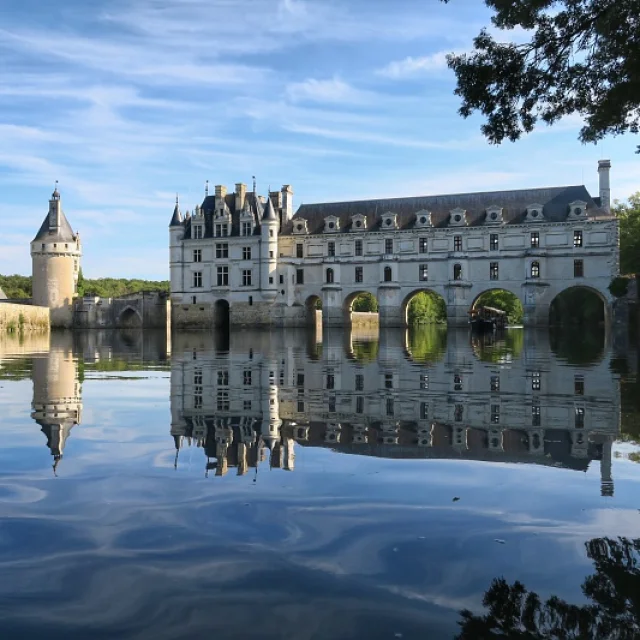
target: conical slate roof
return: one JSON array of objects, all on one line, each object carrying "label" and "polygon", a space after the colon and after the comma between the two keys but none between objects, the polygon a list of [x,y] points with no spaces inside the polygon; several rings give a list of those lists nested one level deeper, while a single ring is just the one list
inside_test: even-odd
[{"label": "conical slate roof", "polygon": [[182,223],[182,216],[179,207],[178,199],[176,197],[176,202],[172,218],[170,223],[170,227],[176,226],[180,226]]},{"label": "conical slate roof", "polygon": [[262,219],[262,220],[267,221],[279,221],[275,211],[271,198],[267,198],[267,201]]}]

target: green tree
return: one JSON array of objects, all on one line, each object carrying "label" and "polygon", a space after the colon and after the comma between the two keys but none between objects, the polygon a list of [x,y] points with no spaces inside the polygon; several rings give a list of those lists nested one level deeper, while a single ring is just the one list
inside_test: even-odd
[{"label": "green tree", "polygon": [[506,312],[508,317],[509,324],[519,324],[523,322],[524,312],[522,304],[517,296],[510,292],[500,289],[487,291],[480,295],[475,304],[477,305],[493,307]]},{"label": "green tree", "polygon": [[522,29],[528,40],[522,43],[498,42],[484,28],[474,40],[474,53],[448,56],[448,64],[457,76],[456,94],[463,98],[459,113],[466,118],[477,110],[486,118],[481,131],[491,143],[500,144],[505,138],[514,141],[532,130],[539,120],[550,125],[569,114],[580,114],[585,123],[578,136],[582,142],[595,142],[610,134],[638,133],[640,126],[640,0],[485,0],[485,4],[495,12],[491,20],[494,27],[502,31]]},{"label": "green tree", "polygon": [[446,322],[446,303],[442,297],[434,293],[422,291],[416,294],[411,300],[408,306],[407,315],[407,320],[410,325],[419,324],[427,324],[442,323]]},{"label": "green tree", "polygon": [[626,202],[615,201],[611,211],[617,216],[619,221],[620,247],[620,272],[624,274],[640,273],[640,191],[631,195]]},{"label": "green tree", "polygon": [[80,267],[78,275],[77,288],[77,295],[82,298],[85,294],[85,280],[83,274],[82,268]]},{"label": "green tree", "polygon": [[376,297],[372,294],[367,292],[365,292],[358,294],[358,295],[353,302],[352,307],[352,311],[357,312],[378,312],[379,309],[378,304]]}]

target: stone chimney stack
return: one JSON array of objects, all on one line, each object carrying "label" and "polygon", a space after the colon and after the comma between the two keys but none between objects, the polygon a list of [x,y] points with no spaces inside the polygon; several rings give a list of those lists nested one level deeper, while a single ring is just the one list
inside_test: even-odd
[{"label": "stone chimney stack", "polygon": [[225,199],[227,194],[227,190],[226,186],[220,185],[215,185],[215,202],[216,216],[224,209]]},{"label": "stone chimney stack", "polygon": [[235,186],[235,192],[236,196],[235,201],[235,211],[242,211],[244,207],[245,203],[246,191],[247,188],[245,184],[241,183],[237,183]]},{"label": "stone chimney stack", "polygon": [[599,193],[601,208],[608,213],[610,212],[610,172],[611,164],[610,160],[601,160],[598,162],[599,184]]},{"label": "stone chimney stack", "polygon": [[283,185],[281,190],[282,198],[282,213],[283,223],[287,222],[292,218],[293,214],[293,191],[291,185]]}]

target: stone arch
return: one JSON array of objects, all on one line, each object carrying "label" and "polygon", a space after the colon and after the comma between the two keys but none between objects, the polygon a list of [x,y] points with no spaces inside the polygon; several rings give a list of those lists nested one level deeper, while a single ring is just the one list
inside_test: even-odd
[{"label": "stone arch", "polygon": [[426,287],[422,287],[412,291],[407,295],[405,297],[401,305],[401,316],[404,326],[410,326],[409,317],[409,307],[412,300],[420,293],[425,293],[435,297],[439,300],[443,310],[444,315],[441,321],[446,323],[446,317],[447,311],[445,298],[440,294],[434,290]]},{"label": "stone arch", "polygon": [[139,312],[131,306],[128,306],[123,309],[119,315],[119,326],[126,328],[142,328],[143,323],[142,318]]},{"label": "stone arch", "polygon": [[[469,314],[473,311],[480,302],[482,297],[491,292],[505,292],[519,303],[512,313],[512,317],[515,311],[517,311],[519,316],[517,322],[521,324],[524,320],[524,302],[519,294],[514,291],[508,286],[494,286],[480,291],[474,298],[469,308]],[[505,311],[509,312],[509,308],[504,308],[500,305],[495,305],[496,307],[501,308]]]},{"label": "stone arch", "polygon": [[[344,322],[344,326],[353,326],[353,306],[356,299],[363,295],[370,296],[375,299],[377,308],[379,309],[379,303],[378,298],[374,292],[363,289],[352,292],[344,299],[342,307]],[[379,319],[379,311],[369,312],[362,311],[358,313],[358,320],[366,324],[367,321],[377,326]],[[366,313],[369,313],[369,317],[365,316]]]},{"label": "stone arch", "polygon": [[305,302],[306,314],[306,322],[309,327],[316,327],[322,324],[322,301],[321,297],[313,293],[312,295],[308,296]]},{"label": "stone arch", "polygon": [[214,305],[214,325],[219,328],[228,329],[230,325],[230,307],[229,302],[225,299],[221,298],[216,301]]},{"label": "stone arch", "polygon": [[[608,326],[611,318],[611,310],[609,301],[606,295],[601,291],[594,287],[583,284],[576,284],[565,288],[555,293],[549,304],[548,313],[549,315],[548,320],[550,325],[570,325],[575,323],[567,319],[566,321],[559,320],[559,317],[564,311],[558,307],[560,300],[565,294],[582,291],[588,293],[599,300],[601,304],[600,312],[601,316],[598,320],[599,326]],[[575,314],[575,304],[572,308],[574,320],[579,318]],[[584,321],[588,319],[582,317],[581,320]]]}]

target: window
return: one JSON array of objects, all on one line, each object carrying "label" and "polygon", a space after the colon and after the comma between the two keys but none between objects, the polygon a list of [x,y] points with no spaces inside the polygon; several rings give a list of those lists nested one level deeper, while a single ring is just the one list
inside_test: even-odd
[{"label": "window", "polygon": [[197,298],[194,294],[194,296],[192,296],[192,304],[194,304],[194,306],[197,302]]},{"label": "window", "polygon": [[462,251],[462,236],[460,235],[455,235],[454,238],[454,251]]},{"label": "window", "polygon": [[252,256],[252,254],[251,247],[243,247],[242,250],[242,259],[245,260],[251,260]]},{"label": "window", "polygon": [[244,370],[243,373],[243,384],[246,386],[251,386],[252,384],[252,372],[249,368],[249,370]]},{"label": "window", "polygon": [[218,370],[217,373],[217,384],[220,386],[228,386],[229,382],[229,374],[228,370]]},{"label": "window", "polygon": [[490,280],[498,280],[499,276],[499,263],[497,262],[491,262],[490,265]]},{"label": "window", "polygon": [[428,279],[428,265],[426,264],[420,264],[419,267],[419,280],[422,281],[427,281]]},{"label": "window", "polygon": [[491,251],[495,251],[499,249],[499,243],[498,234],[490,234],[490,249]]},{"label": "window", "polygon": [[394,414],[394,399],[392,398],[387,398],[386,401],[386,415],[389,416],[393,416]]},{"label": "window", "polygon": [[253,297],[251,296],[249,296],[248,301],[249,306],[252,306],[253,304]]},{"label": "window", "polygon": [[490,419],[492,424],[499,424],[500,420],[500,406],[498,405],[491,405],[491,415]]},{"label": "window", "polygon": [[269,284],[274,284],[274,278],[270,276],[268,280],[269,282]]},{"label": "window", "polygon": [[453,274],[454,280],[462,280],[462,266],[459,264],[454,264],[453,270]]},{"label": "window", "polygon": [[216,224],[215,227],[215,233],[216,237],[226,237],[228,234],[228,225],[226,224]]},{"label": "window", "polygon": [[279,275],[279,284],[284,284],[284,277],[283,275]]},{"label": "window", "polygon": [[575,407],[575,428],[583,428],[585,423],[585,411],[584,407]]},{"label": "window", "polygon": [[251,236],[252,234],[252,226],[251,222],[243,222],[242,225],[242,235],[245,236]]},{"label": "window", "polygon": [[303,258],[304,256],[304,245],[302,244],[296,244],[296,257],[299,258]]},{"label": "window", "polygon": [[198,288],[202,287],[202,272],[193,272],[193,286],[194,288]]},{"label": "window", "polygon": [[536,232],[531,232],[531,237],[530,242],[531,248],[539,248],[539,232],[535,231]]},{"label": "window", "polygon": [[194,370],[194,385],[202,385],[203,383],[203,376],[202,371],[201,369],[198,369]]},{"label": "window", "polygon": [[500,390],[500,377],[497,375],[493,376],[491,376],[490,381],[490,390],[493,392],[499,392]]},{"label": "window", "polygon": [[331,412],[335,412],[336,410],[336,399],[335,395],[333,395],[329,397],[328,402],[328,411]]},{"label": "window", "polygon": [[363,244],[362,240],[355,240],[354,246],[355,250],[355,255],[358,256],[362,256],[363,254]]},{"label": "window", "polygon": [[202,262],[202,253],[201,249],[197,249],[193,250],[193,261],[194,263],[198,263]]},{"label": "window", "polygon": [[419,240],[419,253],[427,253],[428,247],[428,242],[427,238],[421,237]]},{"label": "window", "polygon": [[333,373],[328,373],[326,376],[326,389],[334,389],[335,385],[335,377]]},{"label": "window", "polygon": [[224,258],[228,258],[228,244],[224,243],[217,243],[216,246],[216,258],[219,259]]},{"label": "window", "polygon": [[389,238],[385,239],[385,254],[389,255],[394,253],[393,252],[393,239]]},{"label": "window", "polygon": [[45,244],[42,244],[41,247],[42,250],[45,250]]},{"label": "window", "polygon": [[334,274],[333,269],[327,267],[326,272],[326,283],[333,283],[334,281]]},{"label": "window", "polygon": [[355,379],[355,390],[358,391],[363,391],[364,389],[364,376],[361,374],[356,374]]},{"label": "window", "polygon": [[252,271],[250,270],[243,270],[242,273],[242,286],[251,286],[252,284]]},{"label": "window", "polygon": [[460,375],[455,373],[454,378],[454,390],[457,391],[462,391],[462,379]]},{"label": "window", "polygon": [[225,391],[219,391],[217,394],[217,411],[229,411],[229,393]]},{"label": "window", "polygon": [[335,242],[331,241],[332,242],[328,242],[327,250],[327,254],[330,258],[335,256]]},{"label": "window", "polygon": [[532,373],[532,390],[537,391],[541,390],[541,376],[540,372],[536,371]]},{"label": "window", "polygon": [[429,376],[427,375],[421,375],[420,378],[420,388],[425,390],[429,389]]},{"label": "window", "polygon": [[195,225],[194,228],[194,239],[202,239],[203,237],[203,229],[202,225]]},{"label": "window", "polygon": [[394,388],[393,387],[393,374],[385,374],[385,388],[390,389]]},{"label": "window", "polygon": [[429,412],[428,411],[428,403],[424,402],[420,402],[420,419],[423,420],[427,420]]},{"label": "window", "polygon": [[576,375],[574,378],[574,391],[575,395],[584,396],[584,375]]},{"label": "window", "polygon": [[[201,409],[202,407],[203,401],[203,397],[201,393],[198,393],[194,394],[194,409]],[[201,386],[195,391],[202,391],[202,390]]]},{"label": "window", "polygon": [[299,285],[304,284],[304,270],[302,269],[297,269],[296,272],[296,278],[295,283]]},{"label": "window", "polygon": [[584,267],[583,260],[574,260],[574,277],[579,278],[580,278],[584,276]]},{"label": "window", "polygon": [[243,403],[243,410],[246,411],[251,411],[252,409],[252,404],[251,400],[244,400]]},{"label": "window", "polygon": [[384,268],[384,281],[387,282],[391,282],[392,280],[392,271],[391,267],[388,266]]},{"label": "window", "polygon": [[531,263],[530,274],[532,279],[533,278],[539,278],[540,276],[540,266],[539,262],[535,261]]},{"label": "window", "polygon": [[274,251],[269,251],[269,258],[274,258]]},{"label": "window", "polygon": [[456,404],[454,408],[454,421],[457,422],[462,422],[463,420],[463,412],[464,408],[462,404]]},{"label": "window", "polygon": [[583,245],[583,234],[582,230],[574,230],[573,243],[574,248],[581,248]]},{"label": "window", "polygon": [[363,281],[363,267],[355,267],[355,282],[358,283],[362,283]]},{"label": "window", "polygon": [[532,405],[531,409],[532,419],[532,426],[539,427],[541,423],[541,413],[540,406],[536,404],[537,405]]},{"label": "window", "polygon": [[269,230],[269,235],[270,237],[274,237],[274,230],[272,229]]},{"label": "window", "polygon": [[356,398],[356,413],[360,414],[364,413],[364,397],[360,396],[359,396],[357,397]]},{"label": "window", "polygon": [[229,271],[227,266],[223,266],[221,267],[217,267],[217,286],[229,286]]}]

